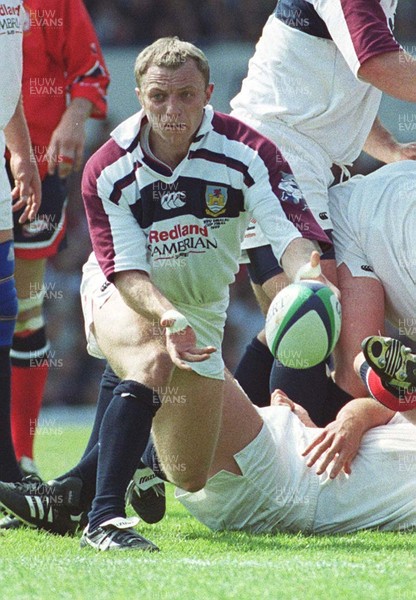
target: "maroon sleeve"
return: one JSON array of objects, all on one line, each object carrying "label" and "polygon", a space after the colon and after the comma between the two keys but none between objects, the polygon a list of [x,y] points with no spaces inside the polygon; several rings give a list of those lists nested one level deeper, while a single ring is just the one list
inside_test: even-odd
[{"label": "maroon sleeve", "polygon": [[341,5],[344,16],[359,63],[362,64],[371,57],[384,53],[398,51],[400,46],[394,37],[392,32],[393,22],[393,16],[389,17],[384,11],[379,0],[341,0]]}]

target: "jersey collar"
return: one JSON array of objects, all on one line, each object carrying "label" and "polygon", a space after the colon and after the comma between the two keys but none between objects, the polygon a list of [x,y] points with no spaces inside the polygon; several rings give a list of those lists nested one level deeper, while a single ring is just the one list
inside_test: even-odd
[{"label": "jersey collar", "polygon": [[[147,121],[147,117],[142,109],[121,123],[112,131],[110,135],[121,148],[128,150],[138,138],[141,126],[144,121]],[[200,126],[194,137],[194,139],[191,145],[198,143],[204,138],[207,133],[213,129],[212,122],[214,111],[212,105],[206,105],[204,109],[204,115]]]}]

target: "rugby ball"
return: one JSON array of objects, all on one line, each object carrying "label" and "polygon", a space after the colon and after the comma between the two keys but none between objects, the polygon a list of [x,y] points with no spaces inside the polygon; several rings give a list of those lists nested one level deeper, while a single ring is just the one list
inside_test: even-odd
[{"label": "rugby ball", "polygon": [[341,326],[341,306],[336,296],[329,287],[319,282],[310,280],[303,280],[297,283],[290,284],[279,292],[273,300],[267,313],[265,329],[267,343],[271,352],[284,366],[299,369],[304,369],[315,366],[326,359],[334,348],[339,337]]}]

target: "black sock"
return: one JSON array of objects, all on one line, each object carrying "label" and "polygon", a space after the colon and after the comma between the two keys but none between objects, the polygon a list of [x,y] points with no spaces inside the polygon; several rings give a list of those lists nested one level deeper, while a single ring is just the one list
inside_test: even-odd
[{"label": "black sock", "polygon": [[17,462],[12,441],[10,416],[11,394],[11,378],[10,347],[0,347],[0,481],[11,482],[21,481],[23,474]]},{"label": "black sock", "polygon": [[80,499],[80,504],[79,508],[83,510],[90,510],[92,502],[96,493],[96,487],[97,469],[99,448],[98,443],[86,454],[85,452],[80,461],[76,466],[64,474],[54,479],[60,481],[69,477],[76,477],[82,480],[82,485]]},{"label": "black sock", "polygon": [[286,393],[290,399],[304,407],[308,412],[313,422],[322,428],[324,419],[323,415],[327,399],[328,377],[326,373],[326,363],[324,362],[307,369],[297,369],[286,367],[276,360],[274,362],[270,378],[270,393],[276,389],[280,389]]},{"label": "black sock", "polygon": [[[57,481],[70,477],[78,477],[83,483],[81,491],[80,504],[80,508],[84,510],[89,510],[96,493],[96,485],[98,454],[98,443],[92,448],[88,454],[84,454],[79,463],[72,469],[60,477],[56,478]],[[165,481],[168,481],[167,477],[162,468],[159,462],[153,440],[150,434],[146,448],[136,468],[148,467],[152,469],[156,476]]]},{"label": "black sock", "polygon": [[58,481],[62,480],[68,477],[77,477],[81,479],[83,483],[81,494],[81,503],[80,507],[84,510],[89,510],[95,495],[98,457],[98,441],[101,424],[104,415],[114,395],[114,390],[121,381],[115,374],[111,367],[107,364],[101,379],[100,387],[95,417],[93,426],[88,443],[78,464],[70,470],[56,479]]},{"label": "black sock", "polygon": [[98,442],[101,423],[104,415],[114,395],[114,390],[120,382],[120,380],[114,372],[108,363],[107,364],[101,379],[99,393],[93,427],[87,446],[84,451],[83,457],[88,455],[90,451]]},{"label": "black sock", "polygon": [[124,380],[115,389],[113,398],[103,417],[99,435],[99,449],[96,493],[89,516],[89,526],[91,531],[98,527],[100,523],[115,517],[125,517],[125,492],[138,464],[138,457],[142,456],[148,442],[153,417],[160,405],[160,398],[149,388],[134,381]]},{"label": "black sock", "polygon": [[[89,510],[96,493],[96,485],[98,454],[98,443],[92,448],[88,454],[84,454],[79,463],[72,469],[60,477],[56,478],[57,481],[70,477],[78,477],[83,483],[81,491],[80,504],[80,508],[84,510]],[[161,466],[158,459],[151,434],[146,448],[136,468],[148,467],[152,469],[156,476],[165,481],[169,481]]]},{"label": "black sock", "polygon": [[236,369],[234,376],[249,397],[252,403],[260,407],[270,405],[269,379],[273,363],[273,357],[268,348],[255,337],[246,348],[245,352]]}]

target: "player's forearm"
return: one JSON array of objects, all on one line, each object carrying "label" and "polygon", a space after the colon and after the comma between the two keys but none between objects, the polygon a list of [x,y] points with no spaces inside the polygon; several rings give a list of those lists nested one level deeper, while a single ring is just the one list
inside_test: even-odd
[{"label": "player's forearm", "polygon": [[364,146],[364,151],[375,158],[383,162],[388,163],[395,161],[399,146],[397,142],[389,131],[384,127],[378,117],[374,122]]},{"label": "player's forearm", "polygon": [[154,285],[147,274],[142,271],[123,271],[115,274],[114,283],[123,299],[128,306],[137,313],[153,323],[159,323],[162,316],[167,310],[174,310],[173,306]]},{"label": "player's forearm", "polygon": [[21,98],[20,98],[14,114],[7,125],[4,130],[7,146],[10,152],[27,157],[31,156],[31,145],[29,132],[24,114],[22,102]]},{"label": "player's forearm", "polygon": [[387,94],[404,101],[412,102],[416,102],[416,59],[406,52],[402,50],[395,52],[390,52],[378,55],[367,60],[362,64],[358,71],[359,78],[371,84]]},{"label": "player's forearm", "polygon": [[293,239],[289,244],[283,254],[281,260],[282,267],[291,282],[295,281],[295,277],[301,267],[309,263],[312,252],[317,250],[319,253],[319,246],[317,243],[307,239],[299,237],[300,238]]},{"label": "player's forearm", "polygon": [[344,420],[350,418],[361,427],[363,433],[374,427],[387,424],[395,414],[394,412],[379,403],[373,399],[368,397],[369,398],[358,398],[350,401],[340,410],[335,420]]},{"label": "player's forearm", "polygon": [[88,119],[92,112],[94,106],[92,102],[84,98],[77,97],[72,99],[64,114],[65,118],[69,118],[77,124],[82,124]]}]

